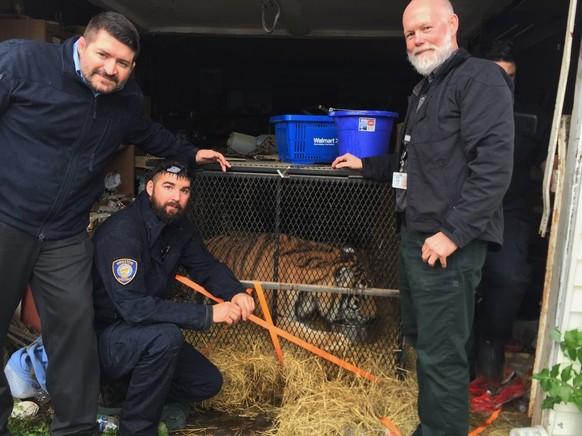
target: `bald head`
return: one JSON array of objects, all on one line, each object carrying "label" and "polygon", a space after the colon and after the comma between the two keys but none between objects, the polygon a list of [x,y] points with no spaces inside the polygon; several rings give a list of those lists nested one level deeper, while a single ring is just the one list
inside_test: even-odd
[{"label": "bald head", "polygon": [[411,0],[405,10],[404,15],[409,10],[422,7],[429,7],[436,11],[442,12],[448,15],[454,13],[453,7],[449,0]]},{"label": "bald head", "polygon": [[458,47],[456,35],[458,30],[458,16],[454,13],[451,3],[447,0],[412,0],[406,8],[403,14],[403,27],[409,61],[419,73],[426,76],[445,61]]}]

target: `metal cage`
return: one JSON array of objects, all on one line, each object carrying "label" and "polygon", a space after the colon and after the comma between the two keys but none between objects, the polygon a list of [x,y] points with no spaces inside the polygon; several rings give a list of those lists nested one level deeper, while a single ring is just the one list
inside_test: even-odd
[{"label": "metal cage", "polygon": [[[230,161],[234,166],[225,173],[213,166],[206,166],[195,173],[188,213],[197,226],[210,251],[229,266],[238,278],[250,288],[255,280],[261,283],[274,324],[294,335],[340,357],[359,365],[371,356],[393,369],[399,366],[402,342],[396,284],[398,243],[393,205],[394,193],[389,185],[363,179],[358,172],[311,165],[304,166],[248,161]],[[215,325],[209,333],[186,332],[187,339],[197,346],[204,347],[228,340]],[[258,326],[243,328],[236,327],[229,335],[251,335],[251,341],[235,341],[238,345],[260,339],[269,340],[268,332]],[[182,285],[177,285],[176,298],[204,301]],[[264,318],[265,314],[257,301],[257,316]]]}]

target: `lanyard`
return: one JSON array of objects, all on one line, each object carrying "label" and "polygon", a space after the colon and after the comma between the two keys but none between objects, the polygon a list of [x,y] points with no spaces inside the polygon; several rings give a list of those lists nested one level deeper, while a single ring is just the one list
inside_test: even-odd
[{"label": "lanyard", "polygon": [[406,160],[408,156],[408,152],[407,150],[410,138],[409,134],[405,134],[403,139],[402,140],[402,144],[400,157],[399,166],[399,172],[405,172],[405,166]]},{"label": "lanyard", "polygon": [[[401,143],[401,148],[399,166],[399,172],[405,172],[406,161],[408,157],[408,146],[410,142],[412,130],[414,129],[414,125],[415,119],[419,110],[425,101],[430,83],[427,79],[421,89],[414,109],[409,108],[408,115],[403,129],[404,133]],[[414,106],[414,102],[411,102],[411,107]]]}]

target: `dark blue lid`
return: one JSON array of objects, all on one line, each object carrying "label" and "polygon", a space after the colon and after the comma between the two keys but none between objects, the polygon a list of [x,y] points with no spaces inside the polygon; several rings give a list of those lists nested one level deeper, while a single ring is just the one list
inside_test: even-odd
[{"label": "dark blue lid", "polygon": [[332,123],[334,122],[332,118],[328,116],[324,115],[280,115],[278,116],[274,116],[270,117],[270,122],[274,123],[286,121],[321,122],[328,122]]},{"label": "dark blue lid", "polygon": [[342,116],[348,116],[369,117],[385,117],[398,118],[398,114],[394,112],[370,110],[371,111],[363,110],[339,110],[335,111],[330,111],[329,114],[332,117],[337,116],[341,117]]}]

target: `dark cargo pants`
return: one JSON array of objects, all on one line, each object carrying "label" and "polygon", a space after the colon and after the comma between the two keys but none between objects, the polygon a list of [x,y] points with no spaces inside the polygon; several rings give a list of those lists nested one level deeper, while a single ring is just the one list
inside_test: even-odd
[{"label": "dark cargo pants", "polygon": [[475,241],[455,251],[447,260],[447,269],[442,268],[438,263],[433,268],[422,261],[421,250],[424,242],[431,234],[412,231],[403,226],[401,230],[399,281],[404,335],[417,352],[418,399],[418,409],[420,424],[415,434],[426,436],[466,436],[468,432],[469,402],[468,397],[469,370],[465,347],[472,325],[474,310],[474,291],[480,280],[482,267],[485,259],[487,247],[485,241]]},{"label": "dark cargo pants", "polygon": [[129,377],[129,384],[123,405],[120,421],[120,435],[157,436],[157,429],[164,405],[168,402],[198,402],[211,398],[219,392],[222,386],[222,376],[217,368],[204,356],[189,344],[185,342],[180,328],[173,324],[164,323],[141,326],[131,326],[119,320],[99,333],[98,343],[103,375],[113,380]]}]

